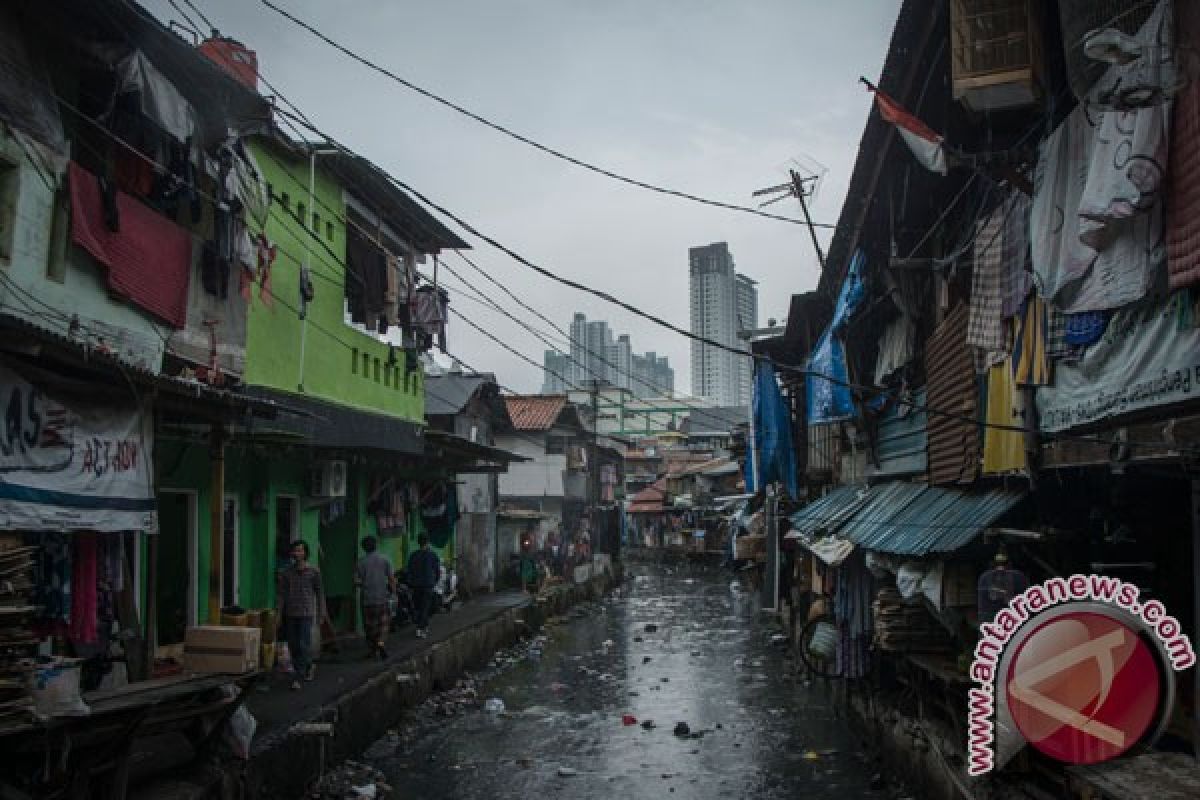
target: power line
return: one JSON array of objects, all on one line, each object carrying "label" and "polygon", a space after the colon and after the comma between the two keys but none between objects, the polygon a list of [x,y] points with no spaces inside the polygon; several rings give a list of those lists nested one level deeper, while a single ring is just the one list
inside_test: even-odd
[{"label": "power line", "polygon": [[[508,128],[412,82],[341,44],[318,29],[268,0],[261,0],[265,6],[353,60],[418,94],[538,151],[581,168],[631,186],[713,207],[750,214],[768,219],[802,225],[808,224],[803,220],[775,214],[751,207],[709,199],[690,193],[658,185],[627,176],[570,155]],[[812,223],[813,227],[835,229],[837,225],[826,223]]]},{"label": "power line", "polygon": [[[360,158],[393,184],[417,197],[421,202],[445,216],[522,264],[557,282],[598,297],[625,309],[636,315],[691,339],[740,355],[760,360],[784,371],[819,379],[865,394],[887,394],[888,390],[854,383],[808,369],[781,364],[768,357],[730,346],[687,331],[609,294],[561,276],[530,261],[496,240],[481,233],[472,225],[436,203],[365,158],[358,156],[324,133],[297,109],[301,122],[343,152]],[[1022,433],[1026,432],[1023,426],[990,423],[972,415],[938,409],[899,397],[896,402],[916,411],[952,419],[983,428]],[[118,143],[160,170],[165,168],[66,101],[55,95],[59,102]],[[1088,434],[1060,435],[1056,438],[1095,441],[1110,444],[1116,442]],[[491,334],[484,334],[507,349],[512,349]],[[307,225],[301,225],[311,235]],[[521,355],[522,360],[529,361],[528,357]],[[535,367],[540,368],[535,362],[530,361]],[[278,113],[288,113],[278,109]]]}]

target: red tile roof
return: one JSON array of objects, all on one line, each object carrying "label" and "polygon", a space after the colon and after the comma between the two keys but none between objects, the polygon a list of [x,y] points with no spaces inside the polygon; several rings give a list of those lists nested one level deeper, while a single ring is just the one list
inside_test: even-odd
[{"label": "red tile roof", "polygon": [[521,431],[544,431],[552,428],[568,402],[566,395],[506,395],[504,399],[515,429]]},{"label": "red tile roof", "polygon": [[629,513],[662,513],[665,509],[664,505],[666,498],[666,479],[662,478],[635,494],[631,499],[631,503],[628,509]]}]

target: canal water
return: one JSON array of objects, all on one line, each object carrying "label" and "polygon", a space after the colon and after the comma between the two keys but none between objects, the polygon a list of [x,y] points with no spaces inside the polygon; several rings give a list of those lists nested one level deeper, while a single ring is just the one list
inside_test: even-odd
[{"label": "canal water", "polygon": [[626,570],[630,577],[618,592],[546,631],[545,635],[511,664],[500,663],[474,686],[480,702],[491,701],[454,715],[416,714],[407,726],[375,744],[364,759],[387,775],[396,797],[481,799],[557,797],[588,798],[742,797],[881,798],[889,793],[869,789],[873,771],[860,743],[834,711],[824,685],[798,683],[784,648],[771,638],[779,631],[758,613],[758,597],[741,591],[726,572],[702,566],[635,565]]}]

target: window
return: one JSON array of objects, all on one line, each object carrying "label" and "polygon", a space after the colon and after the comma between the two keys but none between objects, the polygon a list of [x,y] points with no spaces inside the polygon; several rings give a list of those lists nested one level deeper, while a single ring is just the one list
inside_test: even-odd
[{"label": "window", "polygon": [[306,207],[304,203],[297,203],[296,208],[296,217],[300,224],[304,226],[306,219]]},{"label": "window", "polygon": [[326,236],[328,240],[332,241],[334,238],[334,227],[332,221],[326,221]]},{"label": "window", "polygon": [[287,192],[283,192],[280,198],[280,202],[282,206],[285,210],[290,210],[290,197]]},{"label": "window", "polygon": [[320,229],[321,229],[320,222],[320,215],[317,211],[313,211],[312,216],[312,225],[313,231],[319,235]]},{"label": "window", "polygon": [[352,374],[358,374],[358,358],[359,352],[357,348],[353,348],[351,352],[352,354],[352,361],[351,366]]},{"label": "window", "polygon": [[0,159],[0,262],[6,263],[12,258],[16,223],[17,202],[19,191],[19,181],[20,169],[19,165],[5,159]]}]

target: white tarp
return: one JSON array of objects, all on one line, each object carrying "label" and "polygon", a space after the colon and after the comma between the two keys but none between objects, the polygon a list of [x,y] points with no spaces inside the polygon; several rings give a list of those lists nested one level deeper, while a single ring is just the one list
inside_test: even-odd
[{"label": "white tarp", "polygon": [[151,415],[136,407],[96,406],[83,400],[49,395],[13,371],[0,364],[0,510],[0,529],[54,531],[82,529],[106,532],[135,531],[157,533],[157,518],[151,466],[153,435]]},{"label": "white tarp", "polygon": [[1040,431],[1057,432],[1124,413],[1189,400],[1200,387],[1200,328],[1194,327],[1185,312],[1188,299],[1187,289],[1171,295],[1165,302],[1147,302],[1115,313],[1101,339],[1076,363],[1060,362],[1055,366],[1053,386],[1038,389],[1036,396]]},{"label": "white tarp", "polygon": [[[1041,295],[1060,311],[1070,313],[1115,309],[1142,298],[1152,286],[1156,267],[1165,262],[1163,198],[1171,104],[1164,102],[1128,111],[1099,111],[1082,103],[1044,140],[1036,172],[1031,224],[1033,269]],[[1138,36],[1147,49],[1154,46],[1166,4],[1161,4]]]}]

